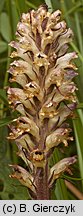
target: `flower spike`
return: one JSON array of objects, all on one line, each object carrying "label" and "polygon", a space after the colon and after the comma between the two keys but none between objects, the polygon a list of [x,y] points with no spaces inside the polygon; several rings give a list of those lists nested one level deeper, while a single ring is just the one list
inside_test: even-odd
[{"label": "flower spike", "polygon": [[12,87],[8,87],[8,96],[9,104],[12,106],[13,110],[17,110],[19,113],[19,117],[14,121],[10,127],[11,131],[8,138],[15,140],[18,148],[18,152],[17,155],[22,158],[27,167],[27,170],[17,165],[12,165],[14,172],[10,177],[17,178],[24,186],[28,187],[31,197],[37,199],[50,199],[50,191],[52,186],[56,179],[60,177],[61,174],[67,170],[68,166],[76,162],[76,158],[74,156],[63,159],[50,168],[49,165],[49,159],[52,154],[54,149],[58,147],[61,143],[67,146],[69,140],[74,140],[70,135],[71,130],[68,124],[65,122],[68,117],[72,117],[74,109],[76,108],[76,101],[75,92],[77,89],[72,79],[77,75],[77,69],[73,61],[78,55],[74,52],[69,52],[68,50],[69,44],[72,40],[73,34],[72,30],[66,26],[66,22],[61,20],[61,11],[58,10],[52,13],[48,12],[48,7],[45,3],[36,10],[32,10],[27,13],[23,13],[20,21],[17,26],[16,37],[16,41],[12,41],[9,45],[15,49],[10,56],[15,59],[10,65],[9,72],[11,76],[10,82],[16,82],[18,86],[14,88]]}]

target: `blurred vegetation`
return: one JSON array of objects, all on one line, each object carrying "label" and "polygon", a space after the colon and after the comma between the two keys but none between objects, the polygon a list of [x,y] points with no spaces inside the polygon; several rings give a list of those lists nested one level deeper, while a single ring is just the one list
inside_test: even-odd
[{"label": "blurred vegetation", "polygon": [[11,60],[9,57],[12,49],[8,45],[10,41],[15,39],[16,26],[21,16],[22,12],[26,12],[32,8],[36,9],[39,5],[46,2],[48,5],[50,11],[53,11],[59,8],[62,12],[62,18],[66,20],[68,26],[73,30],[74,34],[74,39],[69,48],[75,50],[78,54],[79,58],[75,61],[78,68],[78,75],[75,79],[78,89],[77,94],[77,98],[78,104],[75,116],[73,120],[69,119],[73,132],[73,136],[75,137],[74,141],[69,143],[69,147],[65,149],[60,146],[61,151],[57,150],[54,151],[53,156],[50,161],[51,165],[53,164],[61,158],[63,158],[67,156],[71,156],[77,154],[78,158],[77,163],[73,166],[72,170],[73,176],[72,174],[71,178],[69,174],[63,175],[61,179],[57,181],[56,186],[52,192],[52,199],[80,199],[78,195],[72,190],[67,188],[64,179],[66,179],[72,183],[78,190],[78,192],[83,192],[83,0],[45,0],[47,1],[41,0],[0,0],[0,200],[3,199],[19,199],[23,200],[25,199],[29,199],[27,191],[25,187],[21,186],[17,180],[13,180],[8,177],[11,171],[8,164],[22,164],[22,161],[18,158],[16,154],[17,150],[15,143],[10,141],[7,139],[9,130],[7,125],[15,118],[17,114],[11,110],[8,104],[7,98],[6,91],[7,86],[10,85],[8,81],[8,77],[9,75],[7,71]]}]

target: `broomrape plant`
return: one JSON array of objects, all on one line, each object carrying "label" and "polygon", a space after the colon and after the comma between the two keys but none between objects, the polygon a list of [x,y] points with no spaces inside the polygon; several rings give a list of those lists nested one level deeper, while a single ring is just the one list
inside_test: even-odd
[{"label": "broomrape plant", "polygon": [[14,110],[16,110],[21,114],[18,118],[14,120],[11,126],[11,132],[9,136],[10,139],[15,140],[18,147],[18,155],[22,158],[26,165],[26,169],[25,169],[18,165],[11,165],[14,171],[11,176],[12,177],[18,179],[23,185],[27,187],[32,198],[33,199],[47,200],[51,198],[50,193],[53,186],[56,180],[60,177],[62,173],[66,171],[70,165],[76,162],[76,158],[75,156],[62,159],[52,167],[50,169],[49,163],[49,159],[52,154],[54,149],[57,148],[60,143],[63,143],[66,147],[68,144],[68,140],[74,140],[70,135],[71,130],[67,122],[66,124],[65,121],[68,117],[72,117],[72,113],[76,107],[76,102],[75,93],[76,87],[72,79],[78,74],[74,71],[77,69],[75,65],[72,61],[73,59],[77,58],[77,54],[74,52],[68,52],[68,44],[71,42],[73,34],[70,28],[67,29],[65,21],[61,21],[61,12],[58,10],[52,13],[48,13],[48,8],[46,4],[40,6],[37,10],[32,10],[25,14],[23,12],[21,19],[17,26],[16,38],[17,40],[10,43],[11,47],[15,48],[16,51],[12,51],[11,57],[16,59],[10,64],[9,73],[13,76],[10,78],[10,82],[15,82],[19,84],[17,88],[8,87],[8,99],[10,103]]}]

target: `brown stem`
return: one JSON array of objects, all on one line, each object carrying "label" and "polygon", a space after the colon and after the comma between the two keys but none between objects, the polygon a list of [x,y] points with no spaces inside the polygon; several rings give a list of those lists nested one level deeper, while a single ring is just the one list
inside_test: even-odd
[{"label": "brown stem", "polygon": [[36,177],[36,186],[37,190],[36,188],[37,196],[37,200],[49,200],[49,194],[48,179],[48,165],[47,163],[45,169],[43,168],[39,168],[41,167],[37,168]]}]

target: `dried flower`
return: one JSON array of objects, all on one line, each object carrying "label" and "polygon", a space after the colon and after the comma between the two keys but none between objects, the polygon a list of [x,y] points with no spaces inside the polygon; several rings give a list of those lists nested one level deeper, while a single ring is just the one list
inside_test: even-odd
[{"label": "dried flower", "polygon": [[28,167],[28,171],[21,167],[17,165],[11,165],[15,172],[11,176],[18,179],[22,184],[28,187],[31,197],[37,199],[50,199],[50,191],[52,187],[55,180],[72,164],[76,162],[76,158],[75,156],[63,159],[56,164],[51,168],[50,168],[48,163],[50,155],[51,155],[55,147],[62,143],[66,146],[68,145],[68,141],[73,139],[70,135],[71,130],[68,125],[65,121],[67,117],[71,115],[76,106],[76,102],[75,93],[76,87],[72,79],[78,74],[74,71],[77,69],[72,60],[78,57],[75,52],[68,52],[68,44],[71,42],[73,34],[71,28],[67,29],[65,21],[61,21],[60,18],[61,12],[58,10],[50,14],[48,11],[47,5],[42,5],[36,10],[32,10],[26,14],[22,14],[21,21],[18,23],[17,28],[16,36],[17,40],[10,43],[11,46],[15,48],[16,52],[14,50],[10,57],[16,59],[10,64],[9,73],[13,76],[10,78],[10,82],[15,82],[19,84],[19,87],[15,88],[8,88],[8,100],[12,107],[20,113],[20,117],[14,120],[14,123],[11,127],[11,132],[9,138],[15,140],[18,147],[18,154],[24,161]]}]

